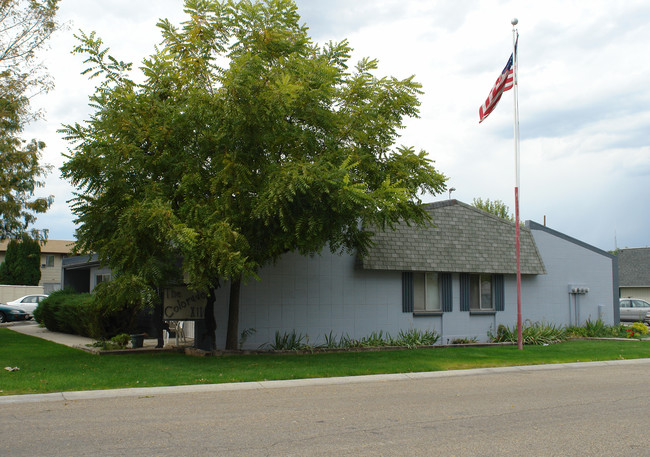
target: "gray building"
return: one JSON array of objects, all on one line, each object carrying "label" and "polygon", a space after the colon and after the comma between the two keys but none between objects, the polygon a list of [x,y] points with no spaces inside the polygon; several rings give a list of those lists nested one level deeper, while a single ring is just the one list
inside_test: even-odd
[{"label": "gray building", "polygon": [[71,288],[79,292],[91,292],[97,284],[111,279],[111,269],[101,265],[96,254],[91,256],[86,255],[82,256],[74,256],[62,260],[61,281],[63,288]]},{"label": "gray building", "polygon": [[618,255],[619,265],[620,297],[632,297],[650,301],[650,248],[646,247],[644,248],[639,248],[621,249]]},{"label": "gray building", "polygon": [[[376,330],[394,334],[408,329],[434,330],[442,336],[441,343],[447,343],[456,338],[476,338],[481,342],[501,324],[516,325],[516,287],[515,224],[455,200],[449,200],[427,206],[434,224],[423,228],[401,224],[395,230],[375,233],[375,244],[364,258],[344,253],[333,254],[328,251],[312,257],[290,253],[260,271],[260,281],[252,280],[241,288],[240,330],[255,329],[245,345],[251,349],[272,341],[276,331],[307,334],[311,344],[323,343],[326,335],[361,338]],[[617,258],[606,252],[536,223],[529,222],[520,229],[523,319],[561,325],[583,324],[586,320],[602,319],[607,324],[618,322],[618,295]],[[217,292],[215,314],[217,321],[217,346],[224,347],[226,334],[229,286],[227,282]]]}]

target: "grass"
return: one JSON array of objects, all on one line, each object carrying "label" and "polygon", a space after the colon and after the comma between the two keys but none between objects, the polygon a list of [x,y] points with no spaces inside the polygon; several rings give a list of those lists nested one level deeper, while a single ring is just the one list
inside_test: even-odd
[{"label": "grass", "polygon": [[[115,356],[98,356],[2,328],[0,335],[0,395],[5,395],[155,386],[202,384],[359,375],[407,372],[452,370],[473,368],[640,358],[650,357],[650,341],[597,341],[577,340],[546,346],[526,346],[522,352],[514,346],[438,348],[393,351],[292,354],[233,355],[214,357],[191,357],[176,353],[134,354]],[[19,367],[19,371],[5,371],[4,366]]]}]

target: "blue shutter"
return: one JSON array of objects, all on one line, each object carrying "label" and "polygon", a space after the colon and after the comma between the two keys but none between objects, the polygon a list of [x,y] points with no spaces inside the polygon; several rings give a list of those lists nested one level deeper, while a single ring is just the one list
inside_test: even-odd
[{"label": "blue shutter", "polygon": [[414,309],[414,302],[413,298],[414,294],[413,287],[413,272],[402,272],[402,312],[407,313],[412,313]]},{"label": "blue shutter", "polygon": [[493,276],[493,283],[495,298],[495,311],[505,311],[504,286],[504,277],[502,274],[498,274]]},{"label": "blue shutter", "polygon": [[470,274],[464,273],[459,276],[460,282],[460,311],[470,311]]},{"label": "blue shutter", "polygon": [[443,273],[440,275],[441,283],[441,289],[442,311],[445,312],[452,312],[452,275],[449,273]]}]

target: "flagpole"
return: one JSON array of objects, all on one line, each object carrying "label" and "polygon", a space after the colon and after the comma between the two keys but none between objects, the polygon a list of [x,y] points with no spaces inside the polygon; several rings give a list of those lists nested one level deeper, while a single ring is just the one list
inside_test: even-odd
[{"label": "flagpole", "polygon": [[516,270],[517,292],[517,335],[518,349],[523,351],[522,324],[521,293],[520,245],[519,199],[520,175],[519,133],[518,93],[518,61],[517,44],[518,32],[516,28],[518,21],[515,17],[511,22],[513,29],[513,73],[514,105],[514,135],[515,169],[515,222],[516,244]]}]

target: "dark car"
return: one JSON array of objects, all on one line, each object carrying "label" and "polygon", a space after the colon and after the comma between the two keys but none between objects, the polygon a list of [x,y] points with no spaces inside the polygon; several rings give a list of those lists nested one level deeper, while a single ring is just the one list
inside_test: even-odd
[{"label": "dark car", "polygon": [[27,320],[32,316],[25,311],[25,310],[4,304],[0,304],[0,323],[3,323],[11,321],[16,321]]}]

